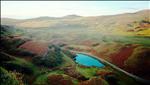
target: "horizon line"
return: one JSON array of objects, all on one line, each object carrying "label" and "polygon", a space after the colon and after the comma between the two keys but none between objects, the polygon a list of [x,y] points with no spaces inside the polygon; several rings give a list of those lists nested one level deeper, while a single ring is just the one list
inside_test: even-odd
[{"label": "horizon line", "polygon": [[79,17],[77,16],[82,17],[94,17],[107,16],[111,16],[125,14],[129,14],[136,13],[142,11],[150,11],[150,8],[147,9],[137,10],[133,12],[126,12],[114,14],[108,14],[102,15],[98,15],[94,16],[94,15],[89,16],[91,15],[87,16],[75,14],[70,14],[62,16],[57,16],[59,17],[53,16],[46,16],[48,15],[35,17],[27,18],[16,18],[6,17],[2,17],[1,15],[1,19],[5,18],[10,19],[22,20],[33,19],[45,17],[52,18],[61,18],[69,16],[73,16],[71,15],[75,16]]}]

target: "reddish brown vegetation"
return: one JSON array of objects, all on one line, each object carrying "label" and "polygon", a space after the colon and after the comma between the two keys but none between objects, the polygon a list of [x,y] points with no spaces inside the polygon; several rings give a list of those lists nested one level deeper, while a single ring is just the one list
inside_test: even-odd
[{"label": "reddish brown vegetation", "polygon": [[98,56],[100,56],[98,52],[95,50],[93,49],[89,52],[92,54]]},{"label": "reddish brown vegetation", "polygon": [[82,42],[81,41],[81,45],[90,46],[96,46],[100,44],[90,40],[86,40]]},{"label": "reddish brown vegetation", "polygon": [[72,47],[66,46],[65,49],[76,51],[80,51],[89,52],[92,50],[90,47],[86,48],[74,47]]},{"label": "reddish brown vegetation", "polygon": [[133,56],[129,59],[127,60],[129,61],[126,61],[125,71],[126,70],[129,72],[144,78],[146,79],[150,79],[150,72],[149,74],[150,70],[150,67],[149,69],[150,65],[150,56],[149,58],[150,52],[150,48],[141,48],[135,53],[137,54],[131,55]]},{"label": "reddish brown vegetation", "polygon": [[63,68],[63,69],[65,73],[66,74],[79,80],[88,80],[86,78],[77,72],[74,66],[70,66]]},{"label": "reddish brown vegetation", "polygon": [[79,85],[103,85],[102,80],[101,78],[92,78],[92,79],[85,81],[79,83]]},{"label": "reddish brown vegetation", "polygon": [[102,71],[98,71],[97,70],[96,75],[103,77],[101,78],[105,78],[105,76],[115,74],[112,72]]},{"label": "reddish brown vegetation", "polygon": [[69,78],[64,78],[63,75],[58,75],[54,74],[49,76],[48,77],[48,83],[51,85],[73,85],[73,83],[71,79],[72,78],[67,77]]},{"label": "reddish brown vegetation", "polygon": [[18,47],[21,48],[25,49],[33,53],[40,55],[42,55],[48,51],[48,45],[44,43],[32,41],[29,41],[25,43]]},{"label": "reddish brown vegetation", "polygon": [[28,61],[32,61],[32,57],[31,56],[27,56],[22,58],[24,58],[24,59]]},{"label": "reddish brown vegetation", "polygon": [[128,59],[129,56],[133,53],[135,46],[128,46],[124,47],[117,53],[112,54],[110,57],[112,61],[112,63],[113,63],[118,66],[122,68],[124,67],[124,61]]},{"label": "reddish brown vegetation", "polygon": [[19,85],[24,85],[23,80],[24,75],[18,72],[14,71],[9,71],[14,74],[17,80],[19,81]]},{"label": "reddish brown vegetation", "polygon": [[140,23],[140,27],[143,28],[150,28],[150,23]]}]

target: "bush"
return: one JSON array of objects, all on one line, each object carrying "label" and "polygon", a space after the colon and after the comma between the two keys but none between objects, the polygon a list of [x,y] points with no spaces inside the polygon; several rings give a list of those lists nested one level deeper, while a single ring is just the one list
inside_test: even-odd
[{"label": "bush", "polygon": [[60,64],[61,64],[63,55],[61,53],[61,49],[58,47],[54,45],[50,45],[52,46],[49,46],[49,49],[47,53],[42,57],[38,56],[33,58],[33,63],[37,65],[43,65],[47,67],[54,67]]},{"label": "bush", "polygon": [[34,58],[33,56],[32,62],[37,65],[42,65],[42,57],[40,56],[35,56]]},{"label": "bush", "polygon": [[142,20],[141,23],[146,23],[150,24],[150,22],[147,20]]},{"label": "bush", "polygon": [[3,36],[7,36],[12,34],[14,30],[14,28],[6,25],[1,25],[1,35]]},{"label": "bush", "polygon": [[58,65],[62,62],[62,58],[63,54],[62,56],[60,48],[54,45],[50,46],[49,45],[49,49],[47,53],[42,59],[43,62],[42,63],[43,65],[49,67],[53,67]]},{"label": "bush", "polygon": [[3,63],[3,65],[1,65],[7,69],[12,70],[12,71],[15,70],[18,72],[22,73],[29,74],[29,75],[33,73],[33,70],[31,69],[27,66],[26,66],[19,64],[11,62],[9,63],[10,62],[6,63]]},{"label": "bush", "polygon": [[32,63],[31,65],[31,63],[26,61],[26,60],[18,58],[13,57],[13,60],[5,61],[0,63],[0,66],[8,70],[14,71],[14,70],[20,73],[24,73],[30,75],[34,73],[35,67],[34,67]]},{"label": "bush", "polygon": [[23,56],[31,56],[32,57],[36,55],[36,54],[31,52],[24,49],[19,48],[15,48],[17,49],[14,49],[10,51],[11,53],[11,54]]},{"label": "bush", "polygon": [[13,39],[8,39],[4,37],[0,39],[2,40],[1,41],[0,48],[7,52],[12,53],[12,51],[15,51],[19,46],[25,42],[24,40],[19,39],[11,40]]},{"label": "bush", "polygon": [[0,75],[1,73],[0,77],[0,81],[1,85],[19,85],[19,81],[17,80],[15,75],[13,73],[9,73],[8,71],[1,67],[0,68]]},{"label": "bush", "polygon": [[13,58],[7,54],[3,52],[0,52],[1,60],[0,58],[0,63],[7,61],[13,60]]}]

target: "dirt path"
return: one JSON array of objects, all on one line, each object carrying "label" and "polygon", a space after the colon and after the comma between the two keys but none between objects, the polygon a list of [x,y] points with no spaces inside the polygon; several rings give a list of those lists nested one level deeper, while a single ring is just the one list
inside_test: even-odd
[{"label": "dirt path", "polygon": [[143,85],[150,85],[150,81],[148,80],[146,80],[137,76],[130,73],[120,68],[115,65],[110,63],[107,61],[103,59],[93,55],[89,53],[81,52],[77,52],[75,53],[79,53],[90,56],[97,59],[106,65],[108,65],[113,68],[113,69],[125,74],[126,75],[134,79],[138,82],[142,84]]}]

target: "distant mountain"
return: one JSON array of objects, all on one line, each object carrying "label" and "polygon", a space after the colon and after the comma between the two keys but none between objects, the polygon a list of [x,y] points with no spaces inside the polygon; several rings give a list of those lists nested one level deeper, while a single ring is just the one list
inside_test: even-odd
[{"label": "distant mountain", "polygon": [[113,33],[117,32],[118,33],[136,31],[145,29],[150,28],[150,10],[143,10],[133,13],[127,13],[115,15],[99,16],[88,17],[84,17],[76,15],[70,15],[62,17],[57,18],[55,17],[41,17],[29,19],[19,20],[6,18],[2,18],[1,21],[2,21],[1,24],[8,25],[13,25],[17,27],[28,28],[82,28],[89,28],[94,29],[101,32],[109,32],[107,33],[115,32]]},{"label": "distant mountain", "polygon": [[82,16],[77,15],[68,15],[61,18],[78,18]]},{"label": "distant mountain", "polygon": [[1,18],[1,24],[4,25],[14,25],[19,22],[21,21],[17,19],[5,18]]},{"label": "distant mountain", "polygon": [[37,21],[43,20],[56,19],[58,18],[55,17],[44,16],[35,18],[27,19],[25,20],[39,20]]}]

